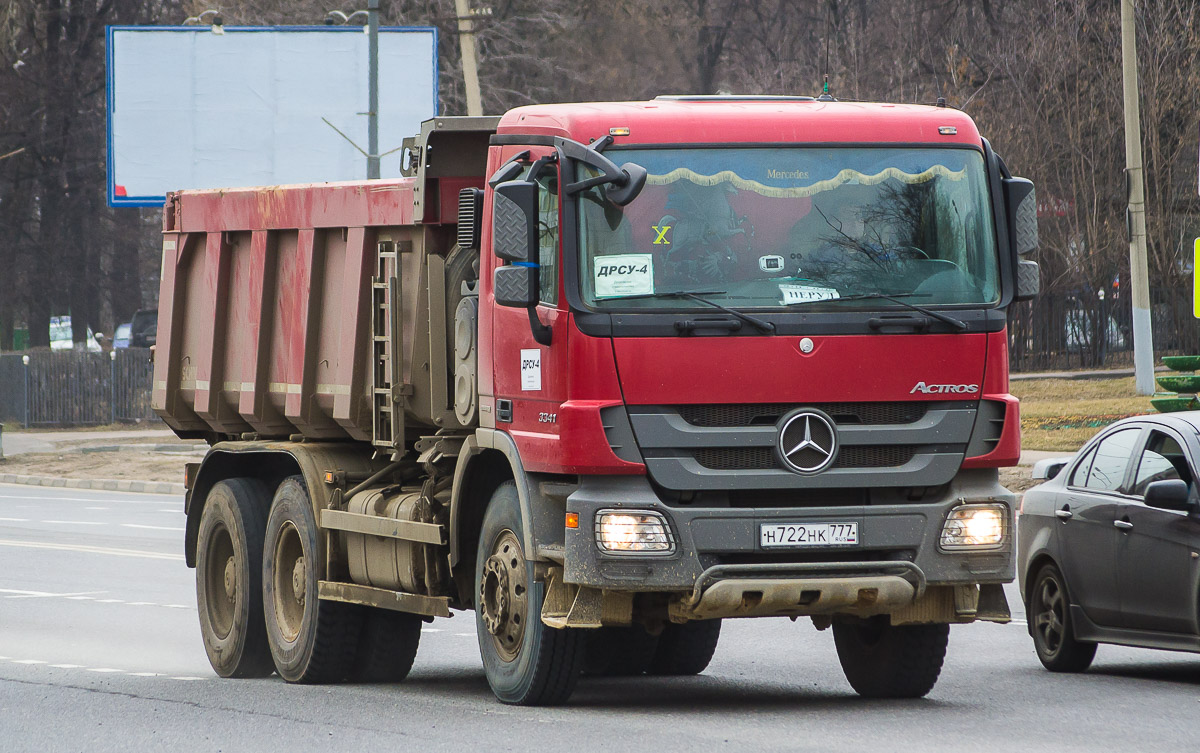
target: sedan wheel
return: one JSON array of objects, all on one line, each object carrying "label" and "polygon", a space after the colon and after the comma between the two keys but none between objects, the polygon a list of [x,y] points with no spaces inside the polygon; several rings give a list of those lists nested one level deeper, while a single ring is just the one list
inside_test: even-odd
[{"label": "sedan wheel", "polygon": [[1038,658],[1047,669],[1058,672],[1079,672],[1085,670],[1093,660],[1097,644],[1078,640],[1073,635],[1070,613],[1070,605],[1062,576],[1054,565],[1047,565],[1039,571],[1032,590],[1027,611],[1028,626],[1033,637]]}]

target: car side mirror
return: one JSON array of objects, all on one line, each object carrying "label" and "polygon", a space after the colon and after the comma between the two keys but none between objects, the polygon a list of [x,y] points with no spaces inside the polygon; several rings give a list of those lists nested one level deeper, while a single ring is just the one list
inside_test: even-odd
[{"label": "car side mirror", "polygon": [[493,252],[499,257],[509,262],[526,263],[536,260],[538,252],[538,183],[528,180],[513,180],[495,185],[493,196]]},{"label": "car side mirror", "polygon": [[1151,483],[1146,489],[1144,501],[1147,506],[1163,509],[1188,512],[1193,512],[1195,507],[1190,501],[1189,485],[1184,481],[1179,479],[1170,479]]}]

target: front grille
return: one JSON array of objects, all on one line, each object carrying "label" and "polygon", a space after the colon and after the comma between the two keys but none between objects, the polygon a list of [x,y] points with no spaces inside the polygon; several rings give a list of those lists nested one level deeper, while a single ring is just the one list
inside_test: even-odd
[{"label": "front grille", "polygon": [[[791,403],[756,404],[681,405],[673,407],[687,423],[700,427],[727,427],[765,425],[773,425],[785,414],[801,406]],[[869,425],[882,424],[906,424],[915,422],[925,416],[929,404],[924,402],[844,402],[840,403],[818,403],[802,406],[819,409],[830,415],[838,425],[853,424]]]},{"label": "front grille", "polygon": [[[693,450],[693,456],[700,465],[711,470],[760,470],[782,468],[775,458],[774,447],[753,447],[749,448],[709,448]],[[854,445],[843,446],[831,468],[885,468],[902,466],[911,461],[918,448],[912,445]]]}]

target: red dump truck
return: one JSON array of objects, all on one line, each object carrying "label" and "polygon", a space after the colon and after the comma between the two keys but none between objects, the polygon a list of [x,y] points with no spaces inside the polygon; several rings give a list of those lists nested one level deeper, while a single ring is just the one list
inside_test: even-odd
[{"label": "red dump truck", "polygon": [[1013,495],[998,483],[998,470],[1019,456],[1018,403],[1008,392],[1006,309],[1037,292],[1036,213],[1032,183],[1012,175],[966,114],[946,107],[851,103],[800,97],[663,97],[647,102],[529,106],[496,118],[435,118],[407,143],[401,179],[181,192],[167,198],[153,405],[180,437],[206,439],[212,448],[187,474],[185,562],[195,569],[202,638],[213,668],[224,677],[279,675],[289,682],[399,681],[411,668],[423,622],[472,609],[487,680],[502,702],[561,704],[582,673],[695,674],[706,668],[727,617],[803,617],[832,632],[847,679],[865,697],[915,697],[932,689],[942,665],[950,624],[1010,619],[1002,585],[1013,578]]}]

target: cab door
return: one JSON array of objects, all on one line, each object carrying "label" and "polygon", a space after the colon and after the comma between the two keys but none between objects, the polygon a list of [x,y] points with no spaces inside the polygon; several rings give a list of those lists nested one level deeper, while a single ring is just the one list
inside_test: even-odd
[{"label": "cab door", "polygon": [[1139,454],[1129,499],[1119,506],[1115,523],[1117,527],[1117,565],[1123,627],[1135,629],[1176,633],[1195,634],[1200,631],[1197,621],[1197,600],[1200,572],[1200,524],[1183,512],[1149,507],[1142,500],[1147,486],[1154,481],[1180,478],[1194,488],[1195,476],[1184,449],[1186,443],[1166,430],[1153,429],[1147,432],[1147,437]]},{"label": "cab door", "polygon": [[[495,306],[491,282],[495,268],[506,263],[494,255],[489,241],[483,272],[488,280],[487,297],[492,319],[492,362],[495,428],[509,433],[517,444],[525,469],[531,471],[553,471],[558,452],[559,409],[567,393],[566,346],[568,316],[563,303],[560,256],[561,203],[559,196],[559,168],[556,162],[537,164],[539,158],[554,155],[553,148],[520,146],[506,147],[501,156],[503,161],[527,151],[525,178],[530,167],[538,166],[535,179],[539,186],[538,249],[538,272],[539,302],[533,310],[534,321],[527,309]],[[549,329],[549,344],[539,342],[534,333],[534,325]]]}]

